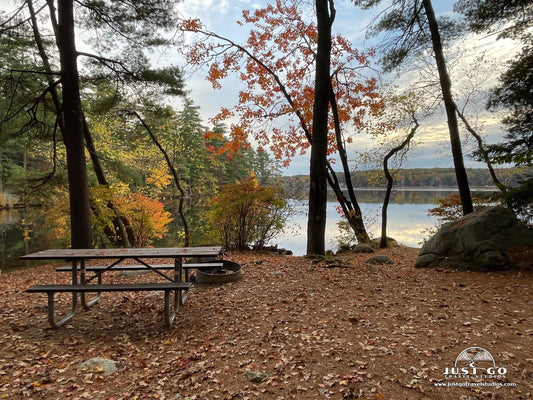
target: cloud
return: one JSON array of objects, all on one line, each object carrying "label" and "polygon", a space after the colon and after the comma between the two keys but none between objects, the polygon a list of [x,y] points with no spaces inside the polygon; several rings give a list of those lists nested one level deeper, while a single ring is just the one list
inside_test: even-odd
[{"label": "cloud", "polygon": [[178,5],[178,9],[187,16],[194,17],[201,15],[206,16],[212,14],[218,14],[223,16],[227,14],[230,9],[230,4],[231,4],[229,0],[188,0]]}]

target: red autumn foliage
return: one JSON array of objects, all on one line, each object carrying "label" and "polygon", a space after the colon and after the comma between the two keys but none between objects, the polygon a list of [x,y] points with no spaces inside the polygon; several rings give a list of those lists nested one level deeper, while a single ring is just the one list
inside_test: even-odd
[{"label": "red autumn foliage", "polygon": [[[188,64],[208,66],[207,78],[216,90],[221,88],[224,79],[231,74],[238,74],[245,87],[239,93],[237,105],[230,109],[225,107],[211,120],[214,124],[235,116],[240,119],[229,127],[230,141],[216,152],[231,152],[248,143],[250,136],[261,146],[272,150],[276,158],[283,159],[288,164],[293,156],[309,148],[312,131],[312,116],[314,97],[314,71],[317,36],[317,28],[311,14],[294,3],[283,0],[277,0],[275,4],[251,11],[244,11],[239,25],[251,27],[247,43],[239,44],[210,31],[197,20],[183,20],[179,26],[182,31],[195,33],[196,40],[185,49]],[[368,69],[373,52],[361,52],[353,48],[349,40],[338,34],[332,38],[332,83],[337,99],[341,129],[344,133],[344,140],[350,142],[354,133],[370,129],[368,117],[380,113],[384,106],[380,96],[375,78],[364,77],[364,71]],[[330,123],[329,155],[333,154],[337,149],[334,131],[334,122],[332,117]],[[373,132],[379,132],[382,127],[371,126]]]}]

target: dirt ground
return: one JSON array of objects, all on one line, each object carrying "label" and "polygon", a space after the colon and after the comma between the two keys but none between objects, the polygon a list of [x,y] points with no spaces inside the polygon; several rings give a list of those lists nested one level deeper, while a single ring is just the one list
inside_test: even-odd
[{"label": "dirt ground", "polygon": [[[88,310],[81,310],[69,324],[56,330],[49,328],[46,317],[46,295],[23,293],[26,288],[38,283],[68,283],[69,275],[54,272],[55,264],[0,275],[0,399],[288,399],[533,399],[533,272],[474,273],[443,270],[414,270],[413,265],[418,249],[395,248],[377,251],[393,259],[394,265],[370,265],[365,263],[368,254],[337,255],[338,262],[328,265],[322,260],[249,253],[230,253],[225,257],[243,264],[243,280],[225,285],[194,286],[173,327],[168,329],[163,326],[163,294],[141,293],[104,293],[99,304]],[[102,357],[119,362],[118,371],[106,377],[101,367],[79,369],[79,364],[93,357]],[[467,348],[471,356],[489,353],[493,360],[477,361],[471,365],[460,356]],[[147,276],[127,277],[108,274],[106,282],[140,279],[146,280]],[[60,295],[59,312],[68,310],[69,295]],[[457,376],[443,376],[456,367],[466,368]],[[487,366],[493,367],[494,375],[485,376]]]}]

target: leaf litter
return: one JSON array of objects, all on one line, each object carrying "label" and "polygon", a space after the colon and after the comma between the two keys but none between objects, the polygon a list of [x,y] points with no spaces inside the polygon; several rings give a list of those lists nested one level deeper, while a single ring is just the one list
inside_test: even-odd
[{"label": "leaf litter", "polygon": [[[394,260],[395,265],[369,265],[362,254],[337,255],[336,260],[343,268],[332,267],[326,260],[252,253],[228,253],[226,257],[243,265],[243,279],[226,285],[194,286],[173,327],[167,330],[162,323],[163,295],[148,293],[104,293],[99,304],[88,310],[80,310],[71,322],[57,330],[49,329],[46,317],[46,297],[23,293],[28,286],[47,282],[68,283],[68,276],[54,272],[55,264],[0,275],[0,399],[216,399],[473,399],[531,399],[533,395],[533,318],[533,273],[524,271],[480,273],[445,270],[415,270],[413,266],[418,250],[401,247],[378,251]],[[445,367],[453,367],[458,354],[470,346],[484,347],[509,371],[501,382],[517,383],[512,387],[436,387],[435,383],[447,382],[443,375]],[[118,372],[105,377],[101,368],[78,368],[92,357],[101,357],[118,362]],[[58,312],[68,312],[70,296],[58,295]],[[104,279],[116,282],[148,278],[119,276],[111,273]]]}]

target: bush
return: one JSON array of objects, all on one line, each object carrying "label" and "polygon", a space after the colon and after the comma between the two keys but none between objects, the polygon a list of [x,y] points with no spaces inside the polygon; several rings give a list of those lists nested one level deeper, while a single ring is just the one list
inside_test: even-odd
[{"label": "bush", "polygon": [[[511,187],[499,192],[472,192],[472,199],[475,211],[486,206],[491,206],[500,205],[505,206],[512,210],[518,218],[531,227],[533,224],[533,207],[532,203],[533,195],[533,179],[529,179],[519,180],[519,187]],[[459,194],[453,193],[447,197],[439,200],[436,208],[428,209],[428,215],[439,217],[439,225],[457,220],[463,216],[461,202]]]},{"label": "bush", "polygon": [[283,230],[288,211],[288,206],[280,191],[272,187],[262,186],[257,183],[257,179],[253,176],[241,182],[225,185],[220,192],[210,203],[209,218],[212,230],[216,237],[217,242],[223,243],[226,249],[236,249],[243,250],[252,247],[262,249],[267,242]]}]

